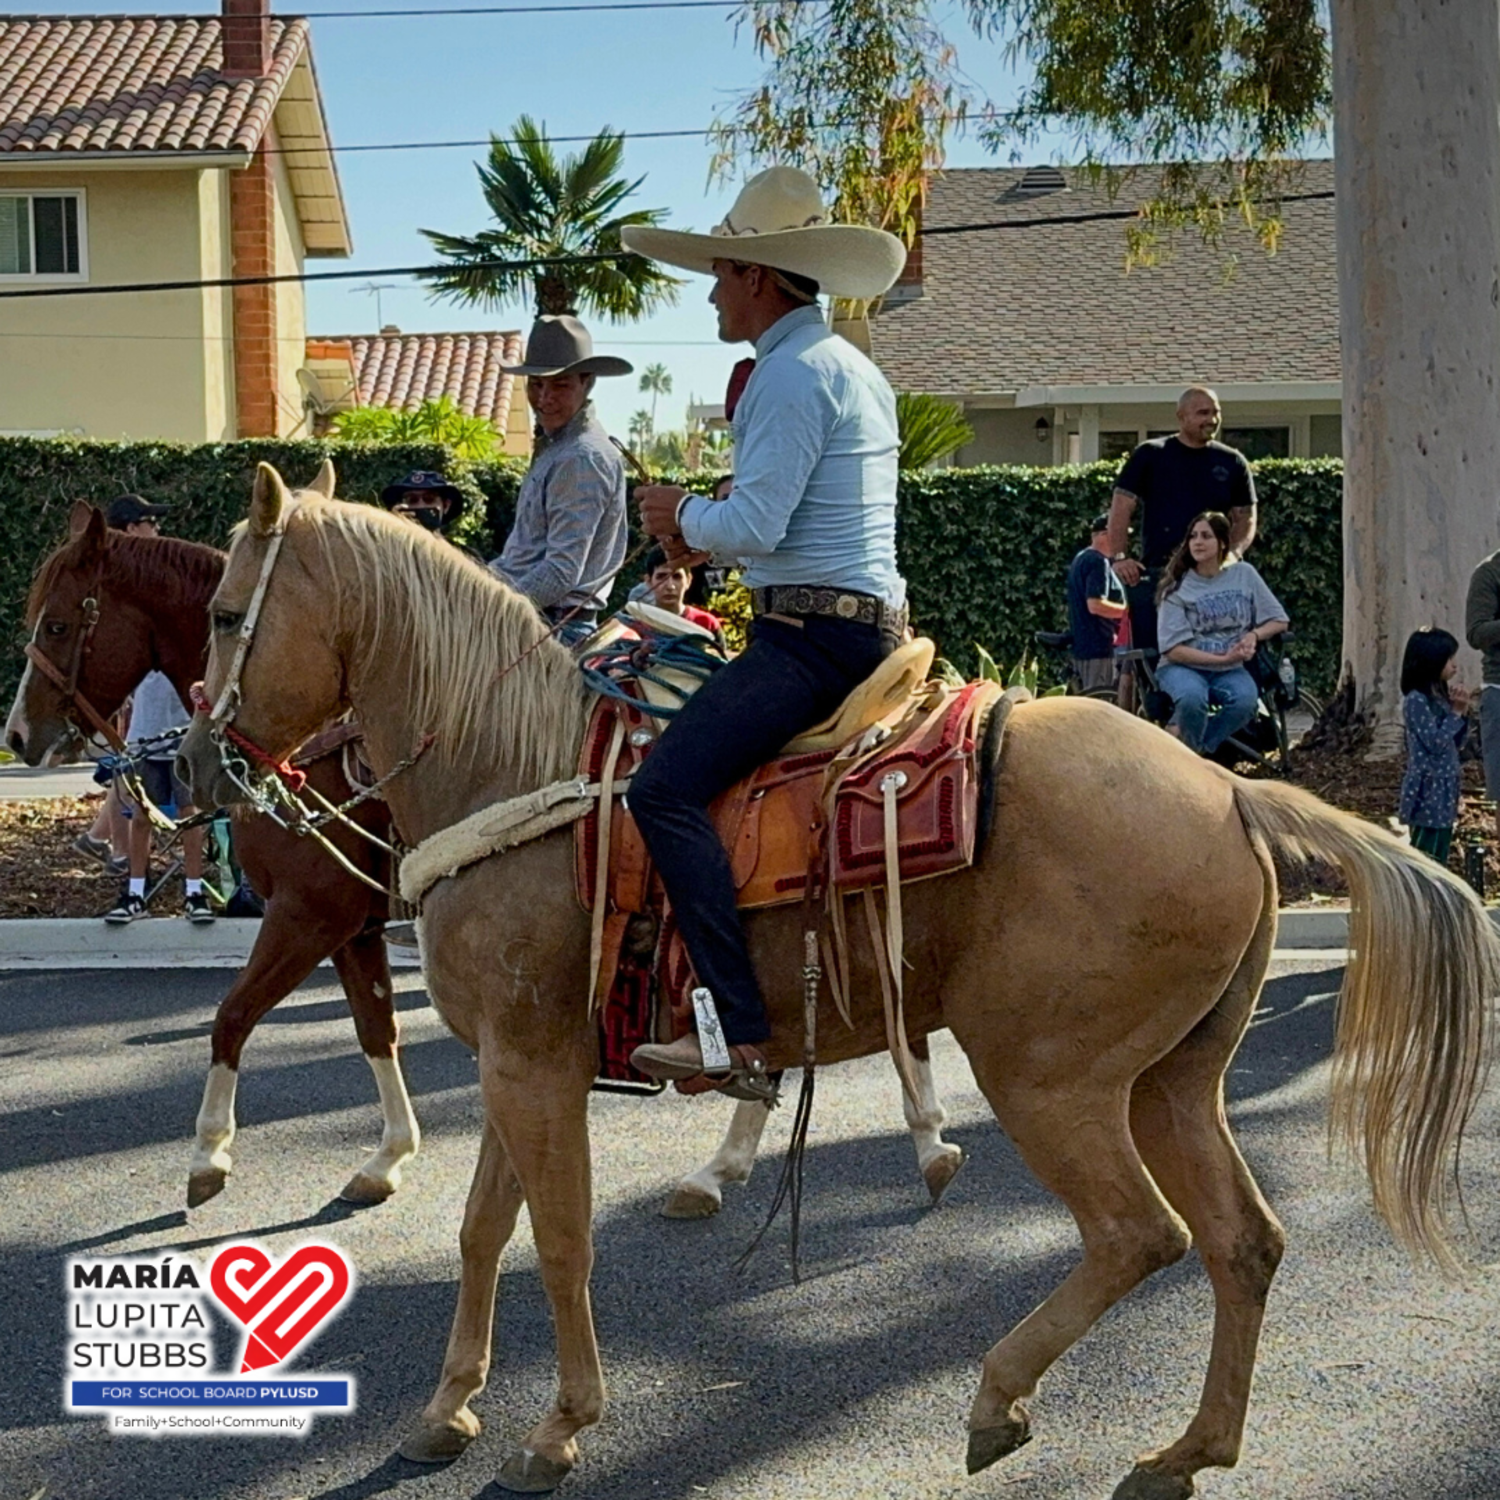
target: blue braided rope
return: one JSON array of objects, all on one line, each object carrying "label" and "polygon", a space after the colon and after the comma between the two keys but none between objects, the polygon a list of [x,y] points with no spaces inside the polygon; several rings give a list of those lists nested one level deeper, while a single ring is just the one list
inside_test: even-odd
[{"label": "blue braided rope", "polygon": [[[629,641],[592,653],[579,665],[586,684],[600,696],[628,703],[642,713],[665,719],[674,718],[690,695],[651,669],[669,669],[705,681],[726,662],[711,642],[700,637],[676,636]],[[630,694],[622,684],[631,679],[649,681],[680,700],[679,707],[653,704]],[[637,659],[645,655],[645,666]]]}]

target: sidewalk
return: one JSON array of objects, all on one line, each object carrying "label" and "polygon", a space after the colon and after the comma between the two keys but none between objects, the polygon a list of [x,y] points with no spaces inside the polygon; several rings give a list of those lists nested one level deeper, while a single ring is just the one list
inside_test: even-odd
[{"label": "sidewalk", "polygon": [[0,801],[8,802],[65,797],[78,797],[104,790],[93,781],[93,763],[50,767],[28,767],[19,763],[0,765]]},{"label": "sidewalk", "polygon": [[[0,919],[0,971],[81,969],[240,968],[246,961],[260,927],[259,919],[220,919],[211,925],[197,926],[177,917],[145,918],[125,927],[111,927],[96,919]],[[1280,915],[1277,952],[1342,951],[1347,943],[1347,910],[1337,908],[1283,911]],[[418,967],[416,954],[412,950],[390,949],[392,968]]]},{"label": "sidewalk", "polygon": [[[86,969],[239,968],[244,965],[261,926],[259,918],[224,918],[199,927],[179,917],[147,917],[126,926],[112,927],[97,919],[0,919],[0,971]],[[415,951],[390,947],[388,951],[392,968],[418,967]]]}]

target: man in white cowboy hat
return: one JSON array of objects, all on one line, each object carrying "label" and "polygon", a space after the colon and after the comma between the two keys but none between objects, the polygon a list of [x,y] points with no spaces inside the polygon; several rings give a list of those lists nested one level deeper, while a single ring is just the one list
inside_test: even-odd
[{"label": "man in white cowboy hat", "polygon": [[630,375],[633,367],[621,358],[594,355],[590,333],[576,317],[544,315],[533,324],[523,365],[503,368],[507,374],[525,376],[528,401],[538,420],[532,462],[518,496],[515,520],[502,552],[489,566],[501,579],[526,596],[558,630],[558,639],[572,645],[592,632],[626,552],[625,470],[619,453],[594,414],[590,397],[596,377]]},{"label": "man in white cowboy hat", "polygon": [[[871,360],[828,328],[817,296],[869,299],[885,293],[901,272],[906,252],[897,237],[872,228],[831,223],[813,181],[795,168],[773,167],[748,182],[722,224],[708,236],[639,227],[622,231],[626,248],[679,267],[711,274],[721,340],[753,342],[757,361],[733,416],[735,475],[730,496],[716,503],[669,485],[636,489],[644,529],[683,548],[741,562],[755,613],[749,647],[706,682],[669,726],[635,775],[627,798],[674,908],[700,983],[712,994],[729,1060],[711,1058],[696,1036],[636,1049],[635,1066],[660,1079],[728,1073],[727,1089],[741,1098],[773,1094],[761,1046],[771,1033],[738,915],[730,863],[705,810],[713,798],[831,711],[893,650],[905,626],[905,584],[897,569],[895,547],[898,436],[893,392]],[[700,1016],[699,1035],[715,1041],[714,1016]]]}]

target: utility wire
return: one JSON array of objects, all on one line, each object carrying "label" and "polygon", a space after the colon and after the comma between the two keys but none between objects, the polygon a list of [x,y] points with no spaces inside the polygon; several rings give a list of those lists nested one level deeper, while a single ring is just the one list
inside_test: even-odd
[{"label": "utility wire", "polygon": [[[53,286],[0,293],[0,300],[109,295],[338,281],[384,276],[433,277],[480,271],[525,271],[554,266],[604,263],[633,258],[630,251],[534,258],[518,260],[491,260],[337,271],[88,286]],[[1055,215],[925,228],[918,233],[921,238],[1139,218],[1139,209],[1116,209],[1066,215]],[[1331,190],[1283,195],[1277,203],[1333,200],[1335,193]],[[726,237],[726,249],[737,242]]]},{"label": "utility wire", "polygon": [[[500,6],[441,7],[429,9],[405,8],[370,10],[304,11],[300,18],[309,20],[423,18],[443,16],[499,16],[562,12],[624,11],[690,9],[741,9],[746,0],[570,0],[560,4],[527,4]],[[780,3],[811,4],[819,0],[780,0]]]}]

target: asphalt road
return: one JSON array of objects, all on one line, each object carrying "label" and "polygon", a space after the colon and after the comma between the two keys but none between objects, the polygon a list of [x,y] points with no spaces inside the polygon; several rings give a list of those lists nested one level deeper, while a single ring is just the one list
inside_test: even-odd
[{"label": "asphalt road", "polygon": [[[225,1195],[188,1216],[181,1210],[188,1146],[206,1059],[205,1027],[228,976],[194,971],[0,976],[0,1500],[201,1500],[499,1499],[491,1480],[515,1440],[546,1410],[554,1381],[550,1324],[524,1219],[505,1261],[492,1384],[476,1403],[487,1430],[459,1463],[435,1472],[393,1458],[396,1442],[435,1384],[453,1305],[457,1228],[475,1150],[475,1067],[424,1003],[417,974],[399,978],[411,1085],[427,1141],[400,1194],[380,1208],[350,1213],[331,1200],[378,1136],[373,1089],[336,990],[313,982],[272,1015],[250,1046],[241,1088],[237,1170]],[[934,1051],[940,1087],[970,1162],[939,1209],[929,1212],[902,1126],[894,1074],[882,1058],[821,1075],[810,1159],[803,1285],[789,1283],[784,1225],[744,1276],[729,1269],[767,1205],[776,1174],[770,1157],[715,1221],[673,1224],[655,1213],[670,1183],[708,1157],[727,1115],[719,1101],[596,1099],[597,1256],[593,1292],[612,1401],[564,1495],[679,1500],[1000,1497],[1105,1500],[1137,1451],[1175,1438],[1194,1407],[1208,1349],[1211,1298],[1195,1256],[1140,1287],[1051,1372],[1033,1406],[1036,1441],[983,1476],[963,1477],[964,1426],[982,1352],[1063,1276],[1077,1253],[1071,1221],[1030,1179],[986,1111],[959,1051],[944,1037]],[[1278,966],[1231,1079],[1234,1118],[1247,1155],[1289,1231],[1290,1249],[1272,1297],[1242,1466],[1200,1483],[1211,1500],[1491,1500],[1500,1495],[1500,1112],[1493,1087],[1469,1140],[1464,1175],[1482,1268],[1462,1287],[1410,1267],[1371,1219],[1359,1181],[1324,1155],[1323,1115],[1336,962],[1316,956]],[[195,1250],[250,1234],[283,1251],[316,1232],[353,1254],[361,1283],[348,1310],[299,1356],[299,1368],[354,1372],[361,1402],[353,1416],[320,1418],[306,1440],[109,1437],[99,1419],[63,1415],[63,1255]],[[783,1142],[791,1110],[780,1110],[767,1138]]]}]

